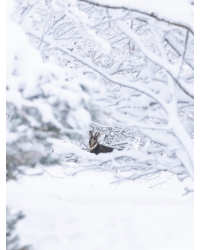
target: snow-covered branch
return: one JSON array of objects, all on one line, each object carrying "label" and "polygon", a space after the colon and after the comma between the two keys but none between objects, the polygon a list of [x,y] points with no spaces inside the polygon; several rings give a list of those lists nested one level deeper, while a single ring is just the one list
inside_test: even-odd
[{"label": "snow-covered branch", "polygon": [[[14,17],[24,30],[35,48],[40,50],[44,63],[39,73],[35,72],[36,65],[30,66],[31,74],[35,75],[30,84],[25,84],[31,80],[25,76],[16,78],[14,73],[8,82],[8,104],[14,104],[21,116],[32,125],[35,131],[49,131],[48,127],[41,128],[41,123],[53,125],[57,132],[55,138],[61,132],[76,138],[75,134],[86,135],[93,118],[100,118],[99,127],[95,126],[91,130],[98,130],[106,137],[101,142],[114,147],[129,150],[120,152],[121,156],[111,153],[108,160],[104,161],[102,157],[92,156],[88,154],[79,154],[77,150],[67,147],[62,154],[69,153],[69,159],[76,159],[79,163],[86,160],[88,169],[94,167],[105,168],[112,162],[113,169],[118,168],[123,169],[127,162],[129,152],[132,156],[138,151],[143,152],[143,160],[149,154],[153,157],[150,164],[147,160],[142,167],[138,158],[134,160],[137,166],[141,168],[133,178],[148,174],[154,165],[154,171],[169,171],[178,174],[187,172],[193,179],[193,113],[192,109],[193,105],[193,39],[191,18],[179,18],[175,10],[169,13],[161,9],[161,5],[151,7],[145,6],[146,1],[128,3],[128,2],[106,3],[107,9],[104,1],[84,1],[56,1],[35,2],[29,11],[25,11],[29,5],[20,6]],[[186,2],[181,12],[192,10],[193,6]],[[61,147],[57,145],[51,155],[62,155],[56,150],[57,146],[61,152]],[[81,145],[87,150],[88,143],[86,137]],[[187,113],[183,121],[180,115],[183,110]],[[163,163],[165,157],[175,163]],[[117,162],[118,158],[123,159],[120,167]],[[15,134],[10,134],[10,141],[14,140]],[[13,88],[13,82],[17,80],[17,88]],[[127,165],[126,171],[131,170],[132,166]],[[27,13],[22,19],[21,13]],[[91,97],[96,101],[95,107]],[[11,71],[18,72],[20,68]],[[54,135],[49,132],[48,137]],[[90,165],[96,161],[97,165]],[[32,86],[36,83],[34,91]],[[132,135],[128,132],[134,130]],[[142,142],[144,137],[147,142]],[[165,8],[171,8],[170,4]]]},{"label": "snow-covered branch", "polygon": [[[166,23],[172,25],[186,29],[192,33],[194,33],[193,22],[193,18],[194,14],[193,5],[181,0],[177,0],[172,2],[167,2],[162,0],[158,2],[155,0],[150,2],[147,0],[140,0],[139,2],[136,0],[128,1],[130,0],[122,1],[118,0],[113,2],[112,0],[108,1],[109,0],[78,0],[81,2],[85,2],[96,6],[103,7],[110,9],[120,9],[128,11],[131,11],[145,15],[155,19]],[[181,10],[177,10],[174,6],[181,6]],[[165,6],[165,8],[162,7]]]}]

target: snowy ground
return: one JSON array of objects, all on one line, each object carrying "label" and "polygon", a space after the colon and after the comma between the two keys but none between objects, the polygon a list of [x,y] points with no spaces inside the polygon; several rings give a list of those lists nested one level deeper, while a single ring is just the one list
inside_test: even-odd
[{"label": "snowy ground", "polygon": [[13,181],[9,181],[7,187],[7,202],[8,206],[17,211],[22,210],[26,214],[26,218],[20,221],[17,229],[23,244],[32,244],[34,250],[149,250],[193,250],[193,194],[182,196],[187,180],[183,183],[179,182],[176,177],[168,173],[163,173],[160,177],[150,181],[144,179],[117,184],[109,184],[113,179],[112,173],[98,172],[83,172],[73,177],[69,177],[64,173],[66,169],[59,167],[46,168],[47,172],[38,167],[29,173],[44,172],[44,175],[28,176],[24,176],[17,182]]}]

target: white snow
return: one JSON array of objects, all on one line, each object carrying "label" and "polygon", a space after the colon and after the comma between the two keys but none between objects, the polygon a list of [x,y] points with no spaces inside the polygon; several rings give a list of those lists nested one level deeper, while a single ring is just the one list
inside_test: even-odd
[{"label": "white snow", "polygon": [[[187,179],[183,182],[178,181],[176,176],[168,173],[164,173],[159,177],[148,181],[144,179],[116,184],[110,184],[113,179],[113,174],[105,172],[97,172],[85,171],[73,177],[65,176],[65,168],[61,167],[42,168],[38,167],[33,170],[28,170],[30,175],[22,177],[18,182],[14,181],[9,181],[7,185],[7,205],[17,211],[22,210],[26,215],[25,219],[21,220],[18,224],[17,229],[21,239],[21,244],[32,244],[34,250],[79,250],[81,249],[92,250],[193,250],[193,193],[183,196],[184,191],[183,188],[190,182]],[[43,171],[43,175],[30,176],[41,173]]]},{"label": "white snow", "polygon": [[[17,224],[17,232],[21,240],[22,245],[32,245],[34,250],[170,250],[193,250],[193,193],[183,196],[184,188],[193,186],[192,180],[188,178],[182,182],[178,181],[177,176],[165,171],[159,177],[158,173],[153,175],[151,180],[143,178],[132,181],[119,182],[114,184],[109,184],[115,180],[112,172],[83,171],[72,177],[68,176],[66,167],[57,166],[45,168],[26,169],[27,176],[22,176],[18,181],[7,181],[7,206],[16,211],[22,210],[26,217]],[[7,82],[7,101],[14,104],[20,110],[22,106],[38,108],[42,117],[43,122],[50,122],[62,129],[50,108],[58,101],[68,105],[70,110],[67,121],[69,126],[75,129],[87,130],[91,117],[87,107],[93,105],[89,102],[95,94],[100,92],[100,85],[83,77],[84,70],[61,69],[52,62],[43,64],[38,52],[32,48],[21,27],[9,20],[7,36],[9,48],[8,53]],[[135,121],[131,118],[132,125],[137,126],[145,130],[150,129],[149,137],[164,144],[169,145],[168,149],[176,150],[177,159],[183,162],[189,173],[193,177],[193,168],[189,156],[193,159],[193,147],[191,139],[178,120],[176,110],[169,102],[174,90],[167,87],[159,87],[155,84],[144,85],[143,79],[133,82],[116,75],[112,75],[109,71],[96,66],[89,60],[67,49],[47,36],[43,39],[55,48],[88,66],[89,74],[91,69],[112,82],[128,88],[127,92],[135,90],[146,96],[128,100],[129,92],[122,105],[135,101],[131,105],[142,107],[148,107],[151,98],[156,100],[167,113],[156,113],[157,117],[165,118],[169,114],[169,126],[163,131],[155,133],[151,131],[161,127]],[[114,0],[91,0],[87,2],[94,2],[111,6],[131,8],[142,12],[155,15],[170,22],[180,23],[193,29],[193,6],[186,0]],[[56,144],[55,154],[75,153],[81,157],[91,161],[88,167],[94,167],[94,161],[112,160],[113,165],[117,166],[117,156],[127,156],[140,162],[149,163],[156,162],[148,167],[152,172],[158,169],[173,169],[174,173],[185,173],[178,160],[137,151],[138,146],[134,146],[136,150],[122,151],[116,151],[111,154],[98,155],[90,154],[69,143],[58,142],[54,139],[48,139]],[[124,24],[117,22],[122,31],[133,40],[148,59],[164,68],[173,77],[177,78],[177,68],[159,56],[147,49],[138,35],[131,32]],[[84,20],[87,16],[72,6],[67,13],[71,13],[78,25],[82,24],[89,38],[97,42],[107,52],[110,48],[103,38],[97,36],[88,28],[91,19]],[[49,102],[39,100],[31,101],[27,98],[33,97],[39,93],[39,85]],[[12,143],[18,139],[18,135],[7,131],[7,143]],[[37,120],[27,114],[27,118],[33,126],[40,126]],[[179,141],[166,133],[173,126]],[[192,90],[181,81],[181,85],[192,95]],[[46,84],[38,81],[40,75],[48,80]],[[143,76],[152,79],[151,71],[146,71]],[[29,23],[25,22],[24,28],[30,31]],[[128,118],[123,117],[120,113],[121,120],[129,122]],[[77,1],[71,0],[67,2],[74,6]],[[25,88],[23,95],[18,91],[21,87]],[[188,99],[176,91],[183,100]],[[37,31],[32,30],[32,34],[38,35]],[[65,81],[65,72],[69,80]],[[151,146],[151,153],[156,150]],[[16,67],[16,75],[12,74]],[[83,94],[82,87],[87,90]],[[24,130],[23,126],[17,130]]]}]

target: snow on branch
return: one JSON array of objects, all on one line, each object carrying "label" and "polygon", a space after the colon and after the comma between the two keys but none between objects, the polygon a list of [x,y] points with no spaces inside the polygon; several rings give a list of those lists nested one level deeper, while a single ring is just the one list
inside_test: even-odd
[{"label": "snow on branch", "polygon": [[[29,12],[24,11],[29,4],[19,5],[15,15],[15,19],[25,31],[29,40],[36,49],[40,51],[43,62],[38,63],[42,69],[36,71],[37,63],[28,69],[29,75],[35,75],[31,81],[19,67],[13,67],[8,83],[8,105],[13,104],[15,112],[22,118],[40,131],[49,131],[49,126],[43,128],[43,124],[51,124],[56,131],[55,138],[63,138],[60,134],[64,133],[74,139],[78,138],[76,132],[83,135],[82,142],[75,147],[67,141],[59,145],[52,137],[52,132],[45,136],[47,142],[52,145],[50,152],[65,164],[76,163],[72,166],[82,171],[89,169],[96,169],[117,171],[120,179],[133,179],[160,171],[168,171],[178,175],[185,174],[193,178],[193,43],[192,24],[193,6],[185,2],[182,9],[182,14],[178,15],[173,5],[183,2],[179,0],[165,2],[167,8],[163,8],[163,1],[153,5],[146,1],[119,1],[115,2],[95,1],[54,1],[34,2]],[[99,156],[89,154],[87,136],[90,124],[92,131],[101,132],[100,142],[121,151]],[[17,140],[16,133],[10,131],[8,141]],[[91,125],[92,120],[99,118],[96,126]],[[184,14],[190,10],[190,15]],[[21,13],[26,13],[22,18]]]},{"label": "snow on branch", "polygon": [[148,59],[165,69],[167,72],[179,86],[184,92],[192,98],[194,98],[194,94],[192,90],[188,86],[184,86],[183,82],[179,81],[176,75],[177,75],[176,71],[177,71],[175,67],[162,59],[162,58],[156,55],[147,49],[142,43],[142,42],[137,34],[133,32],[127,27],[120,22],[118,20],[117,24],[121,31],[131,38],[137,44]]},{"label": "snow on branch", "polygon": [[[127,0],[110,1],[106,0],[79,0],[79,2],[84,2],[92,4],[96,6],[103,7],[110,9],[121,9],[135,12],[143,14],[156,19],[156,20],[164,22],[178,27],[185,28],[193,34],[194,32],[193,24],[194,12],[194,5],[182,0],[168,1],[158,0],[160,1],[154,0],[155,1],[141,0],[140,1],[134,0],[131,1]],[[174,7],[176,6],[181,6],[181,8]]]}]

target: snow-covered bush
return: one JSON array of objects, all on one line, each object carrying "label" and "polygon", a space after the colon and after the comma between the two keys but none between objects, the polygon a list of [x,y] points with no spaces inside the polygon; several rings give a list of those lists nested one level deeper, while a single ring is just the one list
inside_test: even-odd
[{"label": "snow-covered bush", "polygon": [[[85,64],[85,73],[93,75],[107,86],[109,91],[103,100],[113,111],[112,116],[101,124],[92,125],[93,130],[101,132],[102,136],[106,135],[108,139],[99,138],[106,144],[118,148],[124,148],[124,152],[116,152],[112,154],[99,156],[94,158],[88,156],[90,163],[87,167],[96,168],[101,165],[100,169],[108,169],[117,172],[116,176],[119,180],[134,179],[149,174],[156,173],[160,171],[169,171],[178,175],[180,180],[190,176],[193,180],[193,138],[194,134],[193,125],[194,99],[193,86],[194,74],[193,43],[194,39],[193,28],[193,3],[180,0],[173,1],[116,1],[93,0],[89,1],[77,1],[77,5],[80,11],[87,15],[90,21],[84,24],[83,30],[73,22],[70,22],[67,15],[57,22],[53,31],[46,30],[46,39],[47,43],[51,32],[57,40],[56,48],[63,52],[60,60],[65,61],[65,55],[79,65]],[[111,52],[98,48],[92,47],[84,35],[90,29],[110,44]],[[181,10],[173,7],[181,5]],[[43,22],[43,27],[48,23]],[[51,57],[50,53],[45,54]]]},{"label": "snow-covered bush", "polygon": [[[26,1],[18,0],[12,18],[20,24],[32,44],[41,53],[43,61],[48,64],[39,63],[40,59],[35,50],[30,54],[29,63],[17,70],[11,69],[12,75],[11,79],[18,79],[14,85],[10,79],[8,82],[8,93],[9,111],[18,108],[13,112],[21,117],[18,125],[13,128],[14,122],[8,124],[9,129],[8,141],[12,147],[20,134],[26,138],[26,142],[33,143],[28,150],[23,141],[16,143],[19,147],[30,151],[35,148],[40,162],[48,162],[46,152],[40,148],[40,142],[46,143],[43,137],[57,137],[63,132],[68,135],[76,132],[81,134],[91,121],[91,114],[99,117],[97,110],[91,103],[90,95],[101,104],[113,111],[111,116],[97,125],[92,125],[94,131],[101,131],[101,141],[116,148],[123,147],[124,151],[98,157],[87,154],[89,165],[98,167],[99,163],[107,169],[107,165],[111,164],[111,169],[117,172],[118,178],[121,174],[128,173],[122,179],[134,179],[144,175],[161,171],[169,171],[178,175],[180,179],[190,176],[193,180],[193,71],[193,3],[189,1],[176,0],[176,5],[181,4],[181,11],[173,8],[174,2],[168,1],[159,1],[159,4],[147,4],[147,0],[117,2],[100,0],[82,1]],[[97,94],[105,85],[108,91],[101,97]],[[28,75],[22,74],[26,81],[16,76],[23,69]],[[29,57],[22,46],[20,54]],[[95,81],[98,85],[96,89],[89,90]],[[16,145],[10,152],[16,156]],[[16,56],[12,64],[16,65],[19,60]],[[28,162],[34,156],[27,153]],[[22,122],[22,118],[28,122],[29,126]],[[13,43],[16,43],[18,38],[26,36],[19,35]],[[40,129],[44,124],[45,132]],[[31,142],[31,137],[33,141],[37,138],[38,142]],[[17,87],[13,91],[11,85]],[[27,131],[34,131],[34,135]],[[20,46],[14,47],[18,50]],[[35,57],[39,59],[30,60]]]},{"label": "snow-covered bush", "polygon": [[[70,69],[64,70],[53,62],[48,62],[44,63],[38,50],[33,47],[28,39],[27,35],[17,22],[19,20],[14,15],[18,13],[16,8],[14,14],[8,14],[7,21],[7,85],[6,83],[7,104],[7,179],[11,179],[16,178],[17,174],[22,171],[22,167],[27,166],[33,167],[38,163],[45,165],[54,164],[59,162],[59,157],[52,153],[50,138],[58,138],[64,135],[74,139],[83,137],[87,131],[91,121],[97,119],[101,111],[101,107],[94,101],[102,96],[103,89],[98,82],[90,79],[77,69]],[[11,7],[15,3],[10,1],[8,7]],[[29,4],[31,1],[23,1],[23,4]],[[30,32],[33,26],[29,26]],[[32,1],[33,7],[36,2]]]},{"label": "snow-covered bush", "polygon": [[9,250],[29,250],[32,248],[29,246],[20,246],[19,242],[20,240],[19,235],[18,237],[15,233],[16,225],[18,221],[24,218],[24,214],[21,212],[15,213],[11,212],[9,208],[7,208],[6,213],[6,249]]}]

